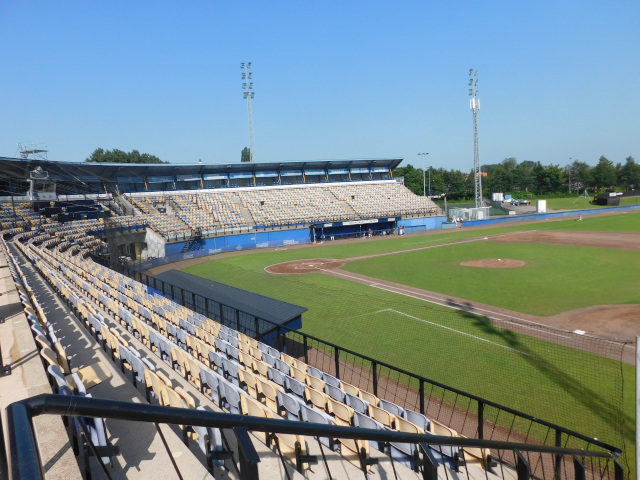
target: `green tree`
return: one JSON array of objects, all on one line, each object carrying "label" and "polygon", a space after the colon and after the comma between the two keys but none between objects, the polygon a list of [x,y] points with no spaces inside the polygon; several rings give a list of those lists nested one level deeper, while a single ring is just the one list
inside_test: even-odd
[{"label": "green tree", "polygon": [[118,149],[108,150],[103,150],[102,148],[98,148],[84,161],[88,163],[130,163],[153,164],[165,164],[170,163],[163,161],[155,155],[146,154],[141,154],[136,149],[128,153]]},{"label": "green tree", "polygon": [[544,194],[557,192],[561,187],[563,183],[563,175],[562,171],[558,165],[552,165],[544,166],[538,161],[533,168],[533,172],[536,194]]},{"label": "green tree", "polygon": [[570,165],[570,170],[572,190],[579,192],[588,186],[592,184],[591,177],[591,171],[592,169],[587,163],[576,160]]},{"label": "green tree", "polygon": [[396,168],[394,172],[394,177],[404,177],[404,185],[417,195],[423,195],[423,169],[416,169],[413,165],[409,164],[406,167]]},{"label": "green tree", "polygon": [[251,160],[250,150],[248,147],[244,147],[242,151],[241,152],[241,162],[250,162]]},{"label": "green tree", "polygon": [[640,164],[637,164],[632,156],[630,156],[625,159],[625,164],[617,166],[617,175],[620,185],[627,189],[638,189],[640,186]]},{"label": "green tree", "polygon": [[467,175],[458,170],[452,170],[443,172],[444,193],[446,193],[448,198],[453,200],[470,198],[473,194],[474,185],[473,180],[473,172]]},{"label": "green tree", "polygon": [[513,174],[514,188],[525,191],[529,191],[534,183],[533,168],[535,166],[535,162],[528,160],[526,160],[517,165]]},{"label": "green tree", "polygon": [[601,156],[597,165],[592,170],[592,181],[594,186],[600,189],[609,189],[615,187],[617,182],[617,174],[616,169],[612,162],[604,156]]}]

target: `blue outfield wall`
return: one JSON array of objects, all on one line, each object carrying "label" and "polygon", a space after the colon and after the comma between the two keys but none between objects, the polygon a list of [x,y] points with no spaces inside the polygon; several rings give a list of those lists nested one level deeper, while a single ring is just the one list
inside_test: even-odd
[{"label": "blue outfield wall", "polygon": [[186,253],[180,253],[186,242],[182,242],[165,245],[165,257],[151,260],[137,264],[133,268],[138,271],[143,271],[157,266],[194,258],[232,251],[237,251],[250,249],[276,247],[310,243],[310,234],[308,228],[291,230],[283,230],[267,232],[260,232],[238,235],[205,239],[204,247],[200,250]]},{"label": "blue outfield wall", "polygon": [[462,223],[462,227],[469,226],[481,226],[505,224],[509,223],[550,219],[555,219],[565,217],[572,217],[577,218],[581,214],[584,216],[603,213],[631,211],[640,209],[640,205],[628,205],[630,206],[611,207],[597,208],[547,213],[509,216],[485,219],[486,220],[467,221]]}]

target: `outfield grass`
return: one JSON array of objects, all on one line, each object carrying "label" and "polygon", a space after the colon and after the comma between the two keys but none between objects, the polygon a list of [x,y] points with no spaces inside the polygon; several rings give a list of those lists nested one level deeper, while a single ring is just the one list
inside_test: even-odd
[{"label": "outfield grass", "polygon": [[[594,198],[591,196],[587,199],[582,196],[575,196],[577,197],[554,198],[550,198],[546,199],[548,209],[555,210],[569,210],[586,209],[607,208],[599,205],[593,205],[589,202]],[[625,197],[621,199],[620,206],[631,205],[635,205],[640,204],[640,197]],[[533,200],[531,205],[536,205],[537,200]]]},{"label": "outfield grass", "polygon": [[[433,235],[400,237],[382,241],[357,241],[313,248],[266,252],[230,257],[214,257],[211,261],[186,268],[191,273],[307,307],[309,311],[303,315],[304,332],[410,371],[506,405],[615,444],[620,445],[619,432],[612,431],[607,412],[619,402],[619,386],[613,383],[621,370],[618,362],[522,334],[495,328],[480,317],[432,305],[371,287],[322,274],[292,275],[269,275],[263,269],[270,264],[305,258],[345,258],[449,242],[473,236],[508,232],[533,227],[514,225],[496,229],[451,231]],[[569,309],[596,303],[613,303],[612,299],[639,302],[637,272],[631,267],[638,264],[638,253],[548,245],[494,243],[482,241],[355,262],[351,265],[369,268],[372,274],[394,275],[399,282],[436,290],[423,282],[435,282],[452,295],[471,299],[470,291],[486,289],[491,297],[480,301],[495,305],[517,302],[538,313],[552,310],[557,301]],[[640,214],[625,214],[608,217],[585,217],[582,223],[572,220],[536,224],[536,228],[630,231],[640,220]],[[480,257],[479,253],[498,258],[495,248],[508,248],[511,258],[522,258],[529,262],[527,267],[500,272],[458,267],[457,263],[469,256]],[[624,413],[627,427],[624,432],[627,451],[633,452],[633,414],[634,368],[624,364],[625,386]],[[599,297],[605,279],[611,279],[612,271],[618,271],[617,284],[624,288]],[[453,291],[459,283],[467,286]]]},{"label": "outfield grass", "polygon": [[[462,244],[353,261],[344,266],[343,270],[386,280],[529,314],[547,316],[594,305],[640,303],[640,278],[637,274],[639,252],[530,243],[512,243],[479,241]],[[525,266],[516,268],[496,269],[473,268],[459,265],[463,261],[486,258],[524,260]]]}]

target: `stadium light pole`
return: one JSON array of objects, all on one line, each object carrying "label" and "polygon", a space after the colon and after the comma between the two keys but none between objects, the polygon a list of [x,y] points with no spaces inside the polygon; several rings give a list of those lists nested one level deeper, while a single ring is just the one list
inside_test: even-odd
[{"label": "stadium light pole", "polygon": [[251,62],[246,63],[241,63],[243,85],[242,86],[244,90],[243,97],[247,102],[247,106],[249,130],[249,134],[250,152],[249,161],[254,162],[256,157],[255,152],[255,144],[253,123],[252,104],[251,102],[254,98],[253,85],[251,67],[252,66]]},{"label": "stadium light pole", "polygon": [[477,96],[478,92],[477,85],[478,81],[476,78],[477,70],[469,69],[469,84],[470,108],[473,112],[474,132],[474,178],[475,189],[475,207],[478,208],[483,206],[482,195],[482,178],[480,165],[479,152],[478,118],[478,112],[480,108],[480,102]]},{"label": "stadium light pole", "polygon": [[[423,168],[423,196],[426,196],[426,168]],[[418,153],[419,156],[425,156],[425,157],[430,154],[427,152],[423,153]],[[429,171],[429,188],[430,186],[430,169]]]},{"label": "stadium light pole", "polygon": [[572,157],[569,158],[570,162],[568,167],[569,181],[569,193],[571,193],[571,169]]}]

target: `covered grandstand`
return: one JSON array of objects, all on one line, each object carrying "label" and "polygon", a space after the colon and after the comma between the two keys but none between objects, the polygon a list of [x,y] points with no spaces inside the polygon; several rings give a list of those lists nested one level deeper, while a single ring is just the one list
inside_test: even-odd
[{"label": "covered grandstand", "polygon": [[[414,231],[437,229],[447,220],[444,212],[428,198],[415,195],[392,175],[402,159],[374,159],[215,165],[147,165],[55,162],[46,160],[0,158],[3,174],[0,178],[0,198],[2,219],[7,228],[29,230],[49,221],[98,220],[90,233],[112,246],[111,257],[144,264],[144,268],[163,262],[233,250],[270,247],[362,236],[396,234],[399,227],[408,226]],[[122,241],[122,232],[132,226],[144,228],[145,236]],[[47,180],[34,178],[33,171],[41,172]],[[18,212],[21,219],[28,217],[28,224],[18,222]]]}]

